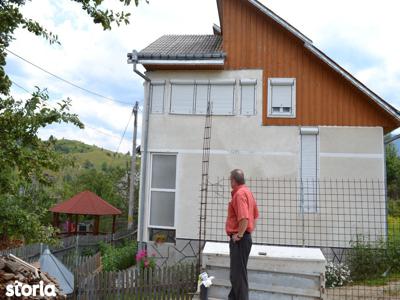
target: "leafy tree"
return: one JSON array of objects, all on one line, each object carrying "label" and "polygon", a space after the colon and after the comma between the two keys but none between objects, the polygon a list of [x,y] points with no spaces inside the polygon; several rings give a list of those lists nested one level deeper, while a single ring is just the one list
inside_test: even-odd
[{"label": "leafy tree", "polygon": [[[40,198],[37,202],[32,202],[32,197],[21,192],[21,186],[34,184],[36,182],[41,186],[50,182],[47,171],[58,171],[65,161],[54,151],[54,139],[50,137],[49,141],[42,141],[37,134],[39,129],[55,123],[71,123],[83,129],[83,125],[75,114],[70,114],[69,109],[71,104],[69,99],[62,101],[54,108],[48,104],[49,97],[46,90],[37,89],[27,101],[17,101],[10,94],[11,82],[5,71],[7,48],[14,37],[15,30],[21,28],[45,39],[51,44],[59,42],[58,36],[45,28],[36,21],[25,17],[21,12],[22,7],[26,4],[26,0],[0,0],[0,141],[0,239],[6,240],[10,237],[21,237],[27,241],[47,240],[50,236],[46,234],[52,231],[42,224],[48,202],[43,203],[44,198]],[[129,13],[121,12],[115,12],[104,7],[104,0],[70,0],[82,4],[82,10],[96,23],[100,24],[104,30],[109,30],[114,24],[129,23]],[[129,6],[132,0],[119,0],[123,5]],[[140,0],[134,0],[136,6]]]},{"label": "leafy tree", "polygon": [[396,145],[390,144],[386,146],[386,169],[387,177],[388,193],[389,197],[395,199],[399,199],[400,193],[400,159],[398,156]]},{"label": "leafy tree", "polygon": [[27,102],[17,101],[11,97],[0,100],[0,169],[2,170],[0,178],[0,194],[7,194],[12,193],[14,189],[12,185],[15,180],[9,181],[14,175],[24,180],[29,181],[33,178],[42,183],[48,182],[45,170],[50,170],[57,171],[63,163],[60,157],[54,150],[54,138],[43,142],[38,136],[38,130],[49,125],[62,122],[71,123],[83,129],[83,125],[79,120],[77,115],[69,113],[70,100],[65,100],[59,103],[57,108],[48,106],[48,97],[47,93],[38,89]]}]

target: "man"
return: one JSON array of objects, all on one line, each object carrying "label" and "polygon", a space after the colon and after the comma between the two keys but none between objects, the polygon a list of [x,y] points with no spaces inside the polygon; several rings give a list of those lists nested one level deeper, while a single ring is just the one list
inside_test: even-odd
[{"label": "man", "polygon": [[254,229],[255,225],[255,221],[259,215],[256,202],[251,192],[245,185],[245,180],[243,170],[236,169],[231,172],[230,178],[232,190],[231,194],[232,198],[228,207],[228,214],[226,222],[226,232],[230,239],[230,279],[232,286],[229,296],[229,300],[248,300],[248,289],[247,266],[248,259],[252,245],[251,233]]}]

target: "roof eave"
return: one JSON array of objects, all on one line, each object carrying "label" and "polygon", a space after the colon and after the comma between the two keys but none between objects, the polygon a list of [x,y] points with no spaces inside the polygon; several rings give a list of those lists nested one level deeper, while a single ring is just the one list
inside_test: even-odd
[{"label": "roof eave", "polygon": [[225,59],[218,59],[198,60],[167,60],[159,59],[155,60],[149,59],[140,59],[136,62],[139,64],[146,65],[210,65],[223,66],[225,62]]}]

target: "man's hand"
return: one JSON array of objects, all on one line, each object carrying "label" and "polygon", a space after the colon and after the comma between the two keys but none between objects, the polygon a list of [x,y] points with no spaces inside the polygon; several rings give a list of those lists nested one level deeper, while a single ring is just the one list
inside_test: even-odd
[{"label": "man's hand", "polygon": [[240,241],[241,240],[241,236],[240,238],[238,234],[234,234],[232,237],[233,241],[236,242]]}]

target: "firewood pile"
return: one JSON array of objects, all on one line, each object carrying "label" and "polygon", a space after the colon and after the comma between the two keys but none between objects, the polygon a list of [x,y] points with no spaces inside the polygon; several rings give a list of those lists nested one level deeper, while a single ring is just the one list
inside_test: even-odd
[{"label": "firewood pile", "polygon": [[5,256],[0,256],[0,299],[66,299],[66,296],[62,293],[56,280],[46,273],[42,272],[32,265],[12,255],[7,255]]}]

